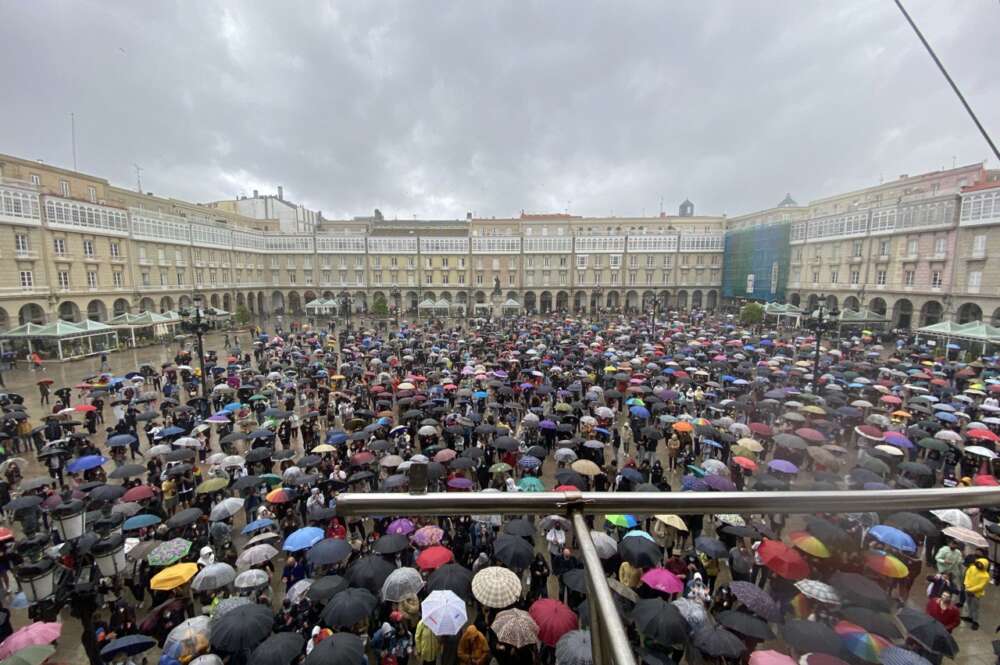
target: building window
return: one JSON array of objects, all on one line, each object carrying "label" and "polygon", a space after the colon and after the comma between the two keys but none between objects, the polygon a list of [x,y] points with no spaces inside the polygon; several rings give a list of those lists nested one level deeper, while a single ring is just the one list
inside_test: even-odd
[{"label": "building window", "polygon": [[862,257],[863,242],[862,240],[854,240],[852,243],[852,257]]},{"label": "building window", "polygon": [[884,258],[890,256],[891,240],[881,240],[879,246],[879,256]]},{"label": "building window", "polygon": [[97,192],[96,187],[92,186],[88,186],[88,196],[91,203],[97,203]]},{"label": "building window", "polygon": [[83,242],[83,250],[84,256],[88,257],[92,257],[95,255],[94,250],[94,245],[92,240],[86,239]]},{"label": "building window", "polygon": [[121,254],[120,253],[120,243],[113,241],[110,244],[110,254],[112,258],[120,258]]},{"label": "building window", "polygon": [[30,250],[30,246],[29,237],[24,234],[15,234],[15,249],[17,254],[27,254]]},{"label": "building window", "polygon": [[177,286],[184,286],[185,275],[183,270],[178,270],[176,273]]},{"label": "building window", "polygon": [[118,288],[122,288],[124,286],[123,273],[120,271],[115,271],[112,273],[113,277],[113,283],[114,287]]},{"label": "building window", "polygon": [[935,243],[934,250],[935,255],[942,256],[946,253],[946,237],[940,236],[935,239]]},{"label": "building window", "polygon": [[609,255],[609,267],[614,270],[620,268],[621,264],[621,255]]},{"label": "building window", "polygon": [[884,286],[886,284],[887,272],[886,270],[878,270],[876,274],[876,284],[880,286]]},{"label": "building window", "polygon": [[96,271],[87,271],[87,284],[88,288],[92,289],[97,288],[98,284],[97,273]]},{"label": "building window", "polygon": [[289,272],[288,270],[288,283],[291,284],[296,284],[297,282],[297,274],[294,270],[290,270]]},{"label": "building window", "polygon": [[39,186],[41,185],[41,179],[39,175],[37,174],[30,174],[30,180],[32,184],[32,185]]},{"label": "building window", "polygon": [[143,287],[150,287],[150,276],[148,272],[141,272],[141,282]]},{"label": "building window", "polygon": [[851,271],[850,276],[851,285],[856,286],[860,283],[860,271]]},{"label": "building window", "polygon": [[908,239],[908,246],[907,255],[911,257],[916,257],[918,254],[918,239],[914,238]]},{"label": "building window", "polygon": [[818,284],[820,280],[820,272],[818,271],[813,271],[812,276],[812,283],[814,284]]},{"label": "building window", "polygon": [[22,288],[33,288],[33,275],[32,271],[20,271],[19,275],[20,277],[20,284]]},{"label": "building window", "polygon": [[59,271],[57,276],[58,278],[58,287],[63,290],[68,290],[70,283],[69,271]]},{"label": "building window", "polygon": [[58,256],[62,256],[66,254],[66,249],[65,240],[62,238],[53,238],[53,249],[54,253]]},{"label": "building window", "polygon": [[834,285],[838,284],[839,280],[839,270],[835,269],[831,269],[830,274],[830,283]]},{"label": "building window", "polygon": [[911,270],[905,270],[904,273],[904,286],[910,287],[914,286],[915,280],[915,271]]},{"label": "building window", "polygon": [[968,291],[977,293],[981,286],[982,275],[982,271],[970,271],[967,276]]},{"label": "building window", "polygon": [[940,288],[942,285],[942,275],[941,271],[932,271],[931,276],[931,286],[934,288]]},{"label": "building window", "polygon": [[65,180],[60,180],[60,186],[61,192],[64,197],[70,197],[70,183]]},{"label": "building window", "polygon": [[974,236],[973,249],[973,254],[977,256],[981,256],[985,255],[986,250],[987,236],[983,234]]}]

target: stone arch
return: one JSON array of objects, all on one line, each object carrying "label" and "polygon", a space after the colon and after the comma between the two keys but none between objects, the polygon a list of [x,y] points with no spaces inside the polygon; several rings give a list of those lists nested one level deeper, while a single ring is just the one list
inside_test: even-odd
[{"label": "stone arch", "polygon": [[9,316],[5,308],[0,307],[0,331],[7,331],[10,327],[10,321]]},{"label": "stone arch", "polygon": [[633,290],[628,290],[625,295],[625,307],[631,310],[638,309],[640,304],[639,295],[637,291]]},{"label": "stone arch", "polygon": [[232,312],[232,298],[230,293],[224,293],[222,299],[222,309],[226,311]]},{"label": "stone arch", "polygon": [[216,293],[214,293],[209,296],[208,302],[211,307],[218,309],[221,305],[219,295]]},{"label": "stone arch", "polygon": [[506,295],[506,299],[509,300],[519,301],[519,296],[517,292],[515,291],[508,291]]},{"label": "stone arch", "polygon": [[553,300],[551,292],[546,290],[541,293],[539,301],[539,309],[540,313],[545,314],[552,311],[553,304]]},{"label": "stone arch", "polygon": [[524,307],[528,313],[534,313],[536,310],[536,294],[532,291],[526,291],[524,297]]},{"label": "stone arch", "polygon": [[994,309],[991,319],[990,324],[995,327],[1000,326],[1000,308]]},{"label": "stone arch", "polygon": [[237,307],[246,306],[246,299],[244,294],[240,292],[237,292],[236,297],[236,303]]},{"label": "stone arch", "polygon": [[77,322],[81,320],[81,313],[79,308],[76,303],[67,300],[59,304],[58,311],[58,316],[60,320],[71,322]]},{"label": "stone arch", "polygon": [[357,313],[367,313],[369,305],[368,304],[367,293],[358,291],[352,294],[354,311]]},{"label": "stone arch", "polygon": [[843,308],[856,311],[860,310],[860,303],[857,297],[853,296],[849,296],[844,299],[843,304]]},{"label": "stone arch", "polygon": [[405,308],[411,311],[416,311],[418,304],[418,295],[416,291],[408,291],[405,295]]},{"label": "stone arch", "polygon": [[620,293],[616,290],[611,290],[613,291],[609,291],[606,297],[606,306],[610,309],[616,309],[620,307],[621,297]]},{"label": "stone arch", "polygon": [[798,307],[801,302],[801,297],[799,293],[792,293],[789,298],[788,302],[794,306]]},{"label": "stone arch", "polygon": [[179,309],[183,310],[188,309],[192,307],[192,300],[190,296],[186,295],[183,295],[179,297],[177,305]]},{"label": "stone arch", "polygon": [[43,324],[46,323],[46,314],[43,308],[39,305],[35,303],[29,303],[24,305],[20,308],[18,313],[19,325],[23,325],[27,323]]},{"label": "stone arch", "polygon": [[283,312],[285,308],[285,296],[279,291],[273,291],[271,298],[271,311],[274,313],[279,314]]},{"label": "stone arch", "polygon": [[810,294],[807,301],[806,313],[810,314],[818,309],[819,303],[819,296],[816,294]]},{"label": "stone arch", "polygon": [[691,308],[695,310],[702,309],[703,305],[703,294],[701,290],[693,290],[691,298]]},{"label": "stone arch", "polygon": [[312,301],[317,299],[316,293],[311,290],[307,290],[303,295],[303,303],[307,304]]},{"label": "stone arch", "polygon": [[685,290],[680,290],[677,294],[677,308],[681,310],[686,310],[688,307],[688,292]]},{"label": "stone arch", "polygon": [[486,293],[481,290],[477,290],[474,294],[474,302],[478,304],[482,304],[486,303]]},{"label": "stone arch", "polygon": [[960,306],[958,310],[958,324],[967,323],[973,321],[982,321],[982,310],[980,306],[973,302],[968,302]]},{"label": "stone arch", "polygon": [[174,309],[174,302],[172,297],[168,296],[163,296],[160,300],[160,313],[170,311]]},{"label": "stone arch", "polygon": [[641,298],[641,306],[643,311],[647,311],[651,310],[655,303],[655,293],[651,291],[643,291]]},{"label": "stone arch", "polygon": [[298,314],[302,312],[302,302],[300,294],[295,291],[289,291],[287,298],[287,302],[289,313],[294,314]]},{"label": "stone arch", "polygon": [[928,326],[942,321],[944,313],[943,307],[941,303],[935,300],[929,300],[921,307],[920,316],[921,326]]},{"label": "stone arch", "polygon": [[265,314],[267,311],[265,304],[265,297],[263,291],[256,293],[257,305],[257,314]]},{"label": "stone arch", "polygon": [[113,302],[112,311],[112,316],[116,317],[126,313],[131,313],[132,309],[131,305],[127,299],[123,298],[118,298]]},{"label": "stone arch", "polygon": [[826,306],[828,310],[834,310],[838,308],[838,299],[836,295],[831,294],[826,297]]},{"label": "stone arch", "polygon": [[564,291],[558,291],[556,295],[556,299],[555,304],[556,310],[561,312],[569,310],[569,296],[568,292]]},{"label": "stone arch", "polygon": [[875,297],[869,302],[868,307],[871,311],[883,316],[887,313],[887,306],[886,302],[883,298],[879,297]]},{"label": "stone arch", "polygon": [[322,298],[325,299],[332,299],[335,297],[333,292],[328,290],[322,292]]},{"label": "stone arch", "polygon": [[585,306],[586,300],[586,293],[583,291],[576,291],[573,296],[573,305],[574,311],[580,312]]},{"label": "stone arch", "polygon": [[156,308],[155,301],[149,297],[145,297],[140,300],[139,309],[140,313],[145,312],[156,312]]},{"label": "stone arch", "polygon": [[706,308],[709,310],[716,310],[718,306],[718,292],[715,290],[709,290],[707,293],[707,299]]},{"label": "stone arch", "polygon": [[597,292],[592,292],[590,295],[590,304],[589,308],[590,312],[594,312],[602,307],[602,300],[600,294]]},{"label": "stone arch", "polygon": [[909,299],[903,298],[895,302],[893,308],[892,325],[896,328],[908,328],[912,327],[912,323],[913,307],[912,303]]},{"label": "stone arch", "polygon": [[89,302],[87,306],[87,319],[92,321],[103,322],[107,320],[107,309],[105,304],[102,300],[94,299]]}]

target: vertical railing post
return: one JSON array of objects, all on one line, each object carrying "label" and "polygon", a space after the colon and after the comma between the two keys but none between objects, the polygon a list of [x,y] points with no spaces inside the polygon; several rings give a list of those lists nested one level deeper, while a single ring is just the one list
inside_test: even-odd
[{"label": "vertical railing post", "polygon": [[626,632],[605,576],[602,563],[593,542],[583,513],[579,510],[572,510],[571,515],[575,533],[583,560],[587,581],[593,661],[597,665],[636,665]]}]

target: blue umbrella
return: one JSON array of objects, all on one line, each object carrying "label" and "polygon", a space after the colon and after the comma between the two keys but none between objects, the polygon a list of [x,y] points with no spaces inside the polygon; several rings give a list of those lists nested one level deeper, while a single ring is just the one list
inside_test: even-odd
[{"label": "blue umbrella", "polygon": [[179,427],[175,426],[170,426],[160,430],[155,437],[157,439],[161,439],[180,435],[185,433],[185,430]]},{"label": "blue umbrella", "polygon": [[324,530],[316,527],[304,527],[297,530],[288,536],[284,542],[283,549],[292,552],[308,549],[324,538]]},{"label": "blue umbrella", "polygon": [[[342,431],[329,431],[326,437],[326,443],[332,445],[336,445],[344,443],[348,440],[348,434]],[[403,431],[405,431],[405,427],[403,427]]]},{"label": "blue umbrella", "polygon": [[916,552],[916,544],[911,536],[897,528],[891,526],[879,524],[869,530],[868,534],[880,542],[901,551],[910,552]]},{"label": "blue umbrella", "polygon": [[109,661],[118,656],[122,655],[133,656],[144,652],[156,646],[158,641],[154,638],[139,634],[132,634],[114,640],[107,644],[100,652],[102,657],[105,661]]},{"label": "blue umbrella", "polygon": [[630,413],[634,416],[641,419],[647,419],[650,415],[649,411],[645,407],[637,405],[630,407]]},{"label": "blue umbrella", "polygon": [[528,468],[528,469],[537,467],[541,464],[541,460],[533,456],[529,455],[525,455],[518,460],[518,465],[523,468]]},{"label": "blue umbrella", "polygon": [[159,524],[162,520],[158,516],[149,514],[139,514],[128,519],[122,524],[122,529],[126,531],[150,527]]},{"label": "blue umbrella", "polygon": [[243,405],[239,402],[233,402],[228,404],[223,407],[223,411],[230,412],[239,410]]},{"label": "blue umbrella", "polygon": [[246,535],[273,525],[274,521],[270,519],[258,519],[246,525],[242,530],[242,534]]},{"label": "blue umbrella", "polygon": [[127,446],[136,441],[136,437],[130,434],[119,434],[109,438],[107,442],[109,447],[118,447]]},{"label": "blue umbrella", "polygon": [[73,459],[67,463],[66,470],[71,473],[77,473],[96,468],[107,462],[107,458],[100,455],[90,455]]},{"label": "blue umbrella", "polygon": [[476,399],[484,399],[486,398],[488,393],[484,391],[479,390],[481,391],[476,391],[471,395]]},{"label": "blue umbrella", "polygon": [[945,422],[953,423],[957,422],[958,418],[954,414],[942,411],[935,414],[936,418]]}]

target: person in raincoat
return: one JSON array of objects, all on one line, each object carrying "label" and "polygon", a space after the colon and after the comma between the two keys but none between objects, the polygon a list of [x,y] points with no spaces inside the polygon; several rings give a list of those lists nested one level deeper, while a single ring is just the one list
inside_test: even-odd
[{"label": "person in raincoat", "polygon": [[990,579],[988,559],[978,556],[965,569],[964,582],[966,616],[963,618],[970,622],[972,630],[979,630],[980,603]]},{"label": "person in raincoat", "polygon": [[947,573],[951,575],[952,580],[962,580],[964,572],[964,559],[960,545],[955,541],[951,541],[939,549],[935,556],[936,567],[939,573],[943,574]]},{"label": "person in raincoat", "polygon": [[420,662],[426,665],[431,665],[435,663],[442,651],[442,646],[438,637],[427,627],[422,619],[417,625],[414,640],[414,651]]}]

